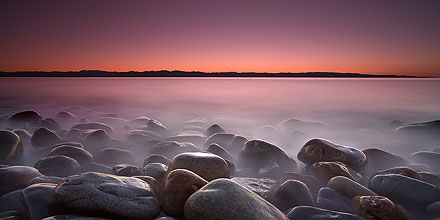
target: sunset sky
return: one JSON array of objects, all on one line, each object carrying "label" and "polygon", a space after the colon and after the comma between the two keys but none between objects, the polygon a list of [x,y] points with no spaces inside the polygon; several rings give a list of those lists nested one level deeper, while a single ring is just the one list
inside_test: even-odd
[{"label": "sunset sky", "polygon": [[0,71],[38,70],[43,71],[74,71],[88,69],[115,71],[175,70],[217,72],[226,71],[249,72],[299,72],[320,71],[353,72],[380,74],[402,74],[440,76],[440,0],[302,0],[298,1],[260,0],[157,0],[153,1],[111,0],[49,0],[39,1],[1,0],[0,5]]}]

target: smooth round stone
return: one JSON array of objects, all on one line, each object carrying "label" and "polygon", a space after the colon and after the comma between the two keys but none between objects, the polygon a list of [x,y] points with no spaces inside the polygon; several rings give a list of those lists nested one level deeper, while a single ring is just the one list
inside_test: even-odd
[{"label": "smooth round stone", "polygon": [[240,184],[263,198],[268,199],[269,196],[272,190],[278,185],[279,185],[276,180],[268,178],[262,178],[242,177],[236,177],[232,178],[232,180]]},{"label": "smooth round stone", "polygon": [[0,163],[9,163],[17,161],[21,159],[23,155],[23,145],[21,141],[19,136],[15,133],[11,131],[5,130],[0,130]]},{"label": "smooth round stone", "polygon": [[203,146],[206,140],[206,137],[201,136],[203,135],[191,134],[180,134],[178,135],[167,138],[167,141],[172,141],[181,142],[189,142],[197,146]]},{"label": "smooth round stone", "polygon": [[103,123],[80,123],[82,124],[77,124],[70,129],[88,130],[95,129],[100,129],[104,130],[108,133],[112,133],[113,131],[113,129],[109,126]]},{"label": "smooth round stone", "polygon": [[334,211],[324,209],[315,207],[307,206],[298,206],[294,208],[287,214],[287,218],[291,220],[320,220],[325,219],[346,220],[366,220],[362,218],[352,214]]},{"label": "smooth round stone", "polygon": [[367,219],[387,219],[406,220],[410,220],[410,218],[406,212],[404,211],[397,205],[387,198],[382,196],[356,196],[353,200],[353,208],[356,214],[361,217]]},{"label": "smooth round stone", "polygon": [[272,204],[273,204],[279,209],[284,212],[293,207],[304,205],[307,206],[315,206],[315,202],[313,197],[310,191],[307,186],[303,183],[299,181],[295,180],[287,180],[274,190],[273,194],[270,196],[270,200]]},{"label": "smooth round stone", "polygon": [[398,120],[393,120],[389,122],[388,121],[388,126],[393,129],[395,129],[404,125],[404,123],[402,121]]},{"label": "smooth round stone", "polygon": [[354,178],[350,173],[348,169],[344,164],[337,162],[316,162],[318,163],[314,163],[311,167],[312,173],[319,179],[324,182],[327,182],[332,178],[336,176],[343,176],[351,179],[355,179]]},{"label": "smooth round stone", "polygon": [[90,172],[72,176],[65,179],[56,187],[54,192],[57,202],[66,206],[84,213],[99,213],[121,219],[152,219],[158,216],[160,212],[160,207],[159,202],[152,190],[152,187],[146,182],[140,179],[131,177],[123,177],[97,173]]},{"label": "smooth round stone", "polygon": [[39,121],[43,120],[42,119],[41,115],[38,112],[34,111],[24,111],[15,114],[9,117],[8,119],[10,123],[31,123]]},{"label": "smooth round stone", "polygon": [[78,147],[84,149],[85,149],[83,144],[78,142],[61,142],[63,143],[59,143],[52,146],[52,150],[53,149],[57,147],[65,145],[67,146],[71,146]]},{"label": "smooth round stone", "polygon": [[213,144],[210,144],[207,150],[209,152],[217,155],[225,159],[230,161],[234,161],[234,159],[232,155],[225,149],[219,145],[215,143],[211,143]]},{"label": "smooth round stone", "polygon": [[184,218],[184,206],[187,199],[195,192],[201,188],[208,183],[208,182],[198,175],[188,170],[182,169],[176,169],[169,173],[167,177],[163,191],[162,200],[162,208],[167,215],[182,219]]},{"label": "smooth round stone", "polygon": [[134,130],[130,132],[127,137],[127,141],[128,141],[135,144],[142,145],[147,142],[149,141],[156,140],[160,140],[162,139],[161,135],[154,133],[156,132],[141,130]]},{"label": "smooth round stone", "polygon": [[167,173],[168,168],[167,166],[161,163],[148,163],[143,169],[143,175],[148,176],[154,177],[160,184],[164,183],[167,176],[168,172]]},{"label": "smooth round stone", "polygon": [[58,143],[61,142],[61,137],[60,137],[53,131],[43,127],[36,130],[34,132],[31,138],[31,144],[35,147],[47,147]]},{"label": "smooth round stone", "polygon": [[353,214],[352,203],[351,199],[350,199],[346,197],[334,190],[328,187],[322,187],[319,191],[317,197],[317,202],[316,200],[317,207],[329,210]]},{"label": "smooth round stone", "polygon": [[320,188],[325,186],[325,183],[321,181],[315,177],[310,175],[306,175],[295,173],[289,172],[287,172],[283,174],[285,180],[297,180],[302,182],[306,184],[314,196],[314,198],[316,198],[316,194],[317,195]]},{"label": "smooth round stone", "polygon": [[33,178],[41,176],[43,175],[36,169],[32,167],[26,166],[9,166],[4,168],[0,168],[0,196],[9,192],[20,189],[24,188],[29,185],[29,184]]},{"label": "smooth round stone", "polygon": [[181,143],[174,141],[165,141],[156,144],[151,147],[150,152],[152,154],[156,154],[161,155],[168,158],[172,158],[178,154],[185,152],[197,152],[201,150],[194,145],[195,144],[189,143]]},{"label": "smooth round stone", "polygon": [[384,170],[379,171],[373,174],[373,176],[377,175],[392,174],[398,174],[423,181],[423,179],[421,175],[414,170],[408,167],[400,166],[402,167],[396,167]]},{"label": "smooth round stone", "polygon": [[423,172],[419,172],[420,176],[421,176],[423,181],[434,185],[438,188],[440,188],[440,175],[439,175],[429,172],[421,171]]},{"label": "smooth round stone", "polygon": [[52,149],[48,155],[49,156],[62,155],[67,156],[74,159],[80,164],[84,164],[92,162],[94,160],[93,156],[89,152],[82,148],[73,146],[66,145],[62,145]]},{"label": "smooth round stone", "polygon": [[284,214],[271,204],[256,194],[237,183],[228,179],[219,179],[210,182],[206,185],[191,195],[187,200],[184,207],[184,211],[185,219],[190,220],[205,220],[214,219],[233,220],[237,219],[246,220],[251,220],[258,219],[262,220],[287,219]]},{"label": "smooth round stone", "polygon": [[429,166],[433,172],[440,173],[440,153],[433,152],[427,151],[420,151],[412,154],[410,160],[417,163],[425,164]]},{"label": "smooth round stone", "polygon": [[370,182],[369,188],[378,194],[382,195],[387,197],[393,201],[398,203],[410,206],[426,206],[436,201],[440,201],[440,189],[431,184],[401,175],[395,174],[389,174],[385,175],[378,175],[373,177]]},{"label": "smooth round stone", "polygon": [[343,176],[338,176],[334,177],[329,180],[327,185],[339,193],[351,199],[352,199],[357,196],[376,196],[377,194],[369,189],[356,182],[353,180]]},{"label": "smooth round stone", "polygon": [[197,174],[206,180],[209,181],[219,178],[229,178],[230,173],[229,172],[229,168],[227,162],[222,158],[214,154],[201,152],[191,152],[187,153],[182,153],[173,158],[168,168],[168,173],[175,169],[186,169],[191,171]]},{"label": "smooth round stone", "polygon": [[110,137],[107,131],[103,129],[99,129],[95,130],[92,130],[89,132],[83,134],[86,135],[84,139],[84,142],[86,146],[103,145],[104,145],[108,144],[111,138]]},{"label": "smooth round stone", "polygon": [[56,204],[55,198],[53,192],[57,184],[43,183],[38,184],[34,184],[29,186],[23,190],[23,196],[25,201],[27,205],[27,212],[29,219],[33,220],[37,220],[45,218],[50,216],[51,210]]},{"label": "smooth round stone", "polygon": [[56,114],[55,118],[63,120],[74,120],[78,118],[76,117],[79,117],[74,114],[68,111],[62,111]]},{"label": "smooth round stone", "polygon": [[435,202],[429,205],[426,209],[427,214],[434,218],[435,217],[440,217],[440,201],[436,201],[438,202]]},{"label": "smooth round stone", "polygon": [[431,167],[427,166],[429,165],[423,164],[407,164],[406,167],[408,167],[412,169],[414,169],[414,170],[419,172],[420,171],[430,172],[432,171]]},{"label": "smooth round stone", "polygon": [[209,137],[210,136],[217,133],[226,133],[225,129],[223,129],[220,125],[216,124],[215,124],[213,125],[212,125],[208,128],[207,128],[205,132],[204,131],[205,136]]},{"label": "smooth round stone", "polygon": [[47,119],[42,120],[39,124],[40,127],[44,127],[50,129],[50,130],[59,131],[61,130],[61,127],[59,123],[54,119],[50,118],[45,118]]},{"label": "smooth round stone", "polygon": [[37,184],[42,183],[47,183],[56,184],[60,183],[63,179],[63,178],[52,176],[39,176],[34,178],[30,181],[29,185]]},{"label": "smooth round stone", "polygon": [[300,150],[297,155],[297,158],[301,161],[307,164],[311,164],[322,161],[330,162],[335,161],[339,161],[349,166],[354,166],[354,167],[362,165],[366,159],[366,155],[356,148],[343,146],[335,144],[326,140],[320,139],[312,139],[307,142]]},{"label": "smooth round stone", "polygon": [[139,168],[137,166],[126,164],[120,164],[113,166],[112,170],[115,175],[123,176],[127,176],[129,177],[134,176],[138,176],[143,175],[143,171]]},{"label": "smooth round stone", "polygon": [[277,146],[267,142],[260,140],[252,140],[246,142],[243,146],[238,156],[239,165],[245,168],[250,168],[258,170],[260,169],[277,163],[283,171],[295,171],[297,168],[297,164],[295,160],[285,151],[281,148]]},{"label": "smooth round stone", "polygon": [[42,174],[49,176],[65,177],[76,174],[80,172],[80,165],[75,159],[62,155],[55,155],[57,156],[52,156],[40,159],[41,160],[37,161],[34,167],[39,170]]},{"label": "smooth round stone", "polygon": [[168,166],[171,161],[170,159],[164,156],[156,154],[152,154],[145,159],[143,163],[143,167],[150,163],[161,163],[167,166]]},{"label": "smooth round stone", "polygon": [[109,219],[96,217],[92,217],[77,215],[54,215],[56,216],[52,216],[42,219],[43,220],[107,220]]},{"label": "smooth round stone", "polygon": [[18,211],[17,216],[21,219],[27,219],[27,215],[26,206],[23,196],[22,190],[20,189],[21,190],[16,190],[5,194],[0,197],[0,214],[1,212],[10,211]]},{"label": "smooth round stone", "polygon": [[224,148],[229,150],[232,142],[236,136],[235,134],[225,133],[217,133],[210,136],[209,136],[204,145],[204,146],[208,147],[210,144],[215,143],[223,147]]},{"label": "smooth round stone", "polygon": [[19,129],[14,129],[13,132],[18,135],[21,141],[26,143],[30,142],[32,134],[28,131],[27,130],[18,128]]},{"label": "smooth round stone", "polygon": [[366,156],[367,159],[360,169],[360,172],[366,175],[370,176],[376,172],[381,170],[385,170],[391,168],[401,166],[405,166],[410,163],[409,162],[401,157],[383,150],[375,148],[370,148],[368,149],[361,150]]},{"label": "smooth round stone", "polygon": [[128,164],[133,162],[134,161],[134,157],[132,153],[130,151],[116,148],[106,148],[101,151],[96,155],[95,160],[97,162],[105,165],[112,166],[119,164]]},{"label": "smooth round stone", "polygon": [[172,132],[169,129],[160,122],[157,120],[151,119],[147,121],[146,125],[148,130],[152,131],[163,136],[167,136]]}]

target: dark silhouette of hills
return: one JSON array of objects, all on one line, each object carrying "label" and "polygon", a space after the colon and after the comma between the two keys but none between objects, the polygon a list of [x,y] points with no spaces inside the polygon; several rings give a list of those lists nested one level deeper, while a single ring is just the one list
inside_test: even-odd
[{"label": "dark silhouette of hills", "polygon": [[324,77],[347,78],[421,78],[416,76],[400,75],[375,75],[371,74],[349,73],[327,72],[315,72],[293,73],[286,72],[280,73],[267,73],[245,72],[213,72],[211,73],[194,71],[190,72],[184,71],[166,71],[168,70],[138,72],[134,71],[124,72],[115,72],[96,70],[83,70],[79,71],[66,71],[68,72],[54,71],[49,72],[37,71],[0,72],[0,77],[272,77],[276,78],[305,77]]}]

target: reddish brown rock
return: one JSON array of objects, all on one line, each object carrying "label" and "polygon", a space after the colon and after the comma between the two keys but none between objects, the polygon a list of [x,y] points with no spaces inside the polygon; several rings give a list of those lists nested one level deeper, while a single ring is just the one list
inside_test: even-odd
[{"label": "reddish brown rock", "polygon": [[357,215],[363,218],[369,219],[390,220],[408,220],[410,219],[406,213],[397,205],[387,198],[382,196],[358,196],[353,199],[353,209]]},{"label": "reddish brown rock", "polygon": [[343,163],[337,162],[318,162],[316,163],[315,163],[311,166],[312,172],[317,178],[324,182],[328,182],[332,177],[339,176],[343,176],[353,180],[355,180],[355,178],[350,174],[349,170]]}]

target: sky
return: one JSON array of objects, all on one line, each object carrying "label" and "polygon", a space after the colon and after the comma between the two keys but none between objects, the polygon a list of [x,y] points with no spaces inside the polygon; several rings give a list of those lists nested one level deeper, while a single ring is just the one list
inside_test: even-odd
[{"label": "sky", "polygon": [[436,0],[269,0],[122,0],[35,0],[30,1],[14,0],[1,0],[0,5],[0,71],[75,71],[87,69],[92,70],[125,71],[172,70],[216,72],[230,71],[245,72],[351,72],[377,74],[440,76],[440,1]]}]

